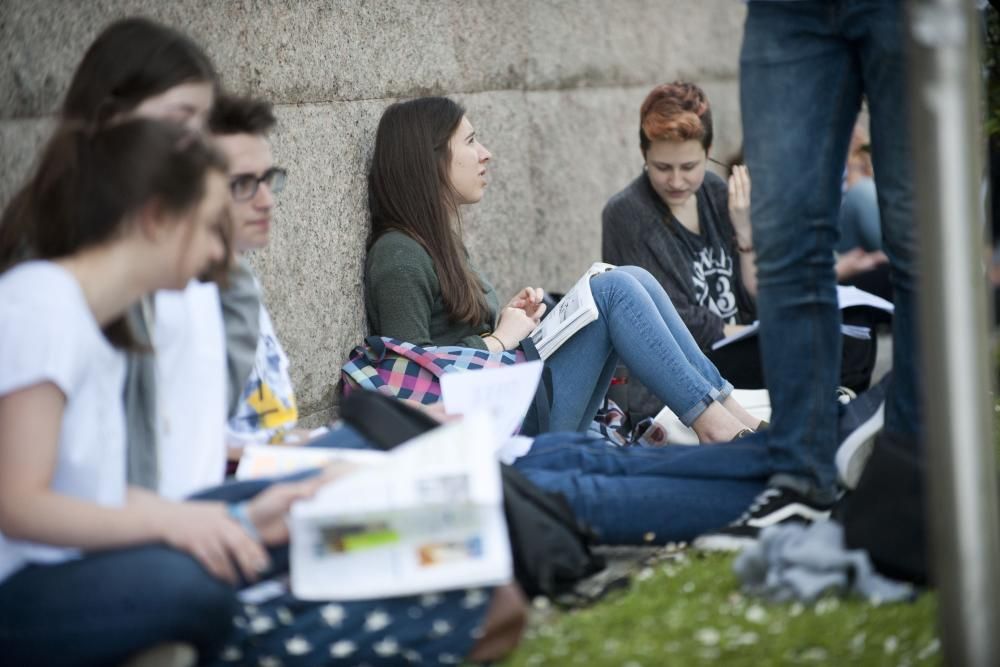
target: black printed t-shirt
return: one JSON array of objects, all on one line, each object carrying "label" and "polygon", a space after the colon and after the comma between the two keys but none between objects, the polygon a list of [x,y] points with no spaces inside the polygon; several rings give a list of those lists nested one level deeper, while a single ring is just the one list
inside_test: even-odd
[{"label": "black printed t-shirt", "polygon": [[694,234],[680,223],[656,193],[644,172],[623,190],[609,200],[602,213],[602,253],[604,261],[619,265],[635,265],[646,269],[660,282],[700,347],[706,350],[723,336],[723,324],[746,324],[756,318],[755,304],[743,284],[733,228],[728,212],[728,189],[724,180],[710,171],[696,194],[701,234]]}]

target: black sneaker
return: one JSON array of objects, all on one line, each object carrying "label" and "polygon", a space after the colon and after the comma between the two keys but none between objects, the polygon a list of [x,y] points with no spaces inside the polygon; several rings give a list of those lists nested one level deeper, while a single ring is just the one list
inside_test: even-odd
[{"label": "black sneaker", "polygon": [[712,532],[704,534],[695,539],[692,545],[695,549],[707,551],[736,551],[755,542],[761,530],[769,526],[792,522],[809,523],[829,517],[832,505],[821,505],[790,489],[779,487],[769,487],[759,494],[745,513],[727,526]]},{"label": "black sneaker", "polygon": [[835,462],[841,483],[848,489],[854,489],[870,456],[876,435],[883,429],[886,392],[891,376],[891,372],[875,385],[852,400],[843,407],[839,421],[839,446],[835,456]]}]

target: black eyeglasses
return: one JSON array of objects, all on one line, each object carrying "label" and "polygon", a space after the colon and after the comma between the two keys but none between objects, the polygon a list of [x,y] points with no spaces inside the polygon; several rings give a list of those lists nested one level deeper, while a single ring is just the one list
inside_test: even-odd
[{"label": "black eyeglasses", "polygon": [[255,196],[261,183],[266,183],[273,194],[280,193],[284,188],[287,177],[286,169],[276,167],[272,167],[259,177],[251,173],[234,175],[230,179],[230,190],[235,201],[248,201]]}]

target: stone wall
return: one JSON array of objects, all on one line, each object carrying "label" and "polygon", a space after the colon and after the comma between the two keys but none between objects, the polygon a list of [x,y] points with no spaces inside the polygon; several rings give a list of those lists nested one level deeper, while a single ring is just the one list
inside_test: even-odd
[{"label": "stone wall", "polygon": [[367,222],[365,172],[380,111],[393,100],[426,94],[450,94],[463,103],[480,137],[494,154],[490,185],[484,202],[465,214],[466,239],[475,262],[493,279],[502,298],[529,283],[563,291],[600,252],[600,212],[605,200],[637,174],[642,164],[637,145],[638,106],[651,85],[680,78],[700,82],[712,98],[716,123],[715,155],[725,158],[740,144],[737,73],[744,5],[733,0],[262,0],[87,0],[6,0],[0,4],[0,204],[4,204],[29,169],[78,60],[101,27],[112,19],[140,13],[184,29],[205,45],[230,89],[267,97],[276,102],[280,126],[273,138],[276,159],[290,170],[289,186],[281,197],[270,248],[251,257],[266,291],[266,300],[293,365],[293,375],[306,425],[315,425],[332,415],[338,369],[348,350],[363,338],[365,324],[361,285]]}]

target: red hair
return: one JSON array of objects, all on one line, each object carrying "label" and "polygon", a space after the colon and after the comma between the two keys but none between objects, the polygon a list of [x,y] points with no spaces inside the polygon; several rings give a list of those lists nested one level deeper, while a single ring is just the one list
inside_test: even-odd
[{"label": "red hair", "polygon": [[699,140],[707,152],[711,145],[713,132],[712,127],[711,111],[708,99],[703,90],[697,85],[678,81],[670,84],[663,84],[653,89],[646,97],[640,109],[640,144],[643,154],[647,151],[652,141],[666,140],[671,141]]}]

